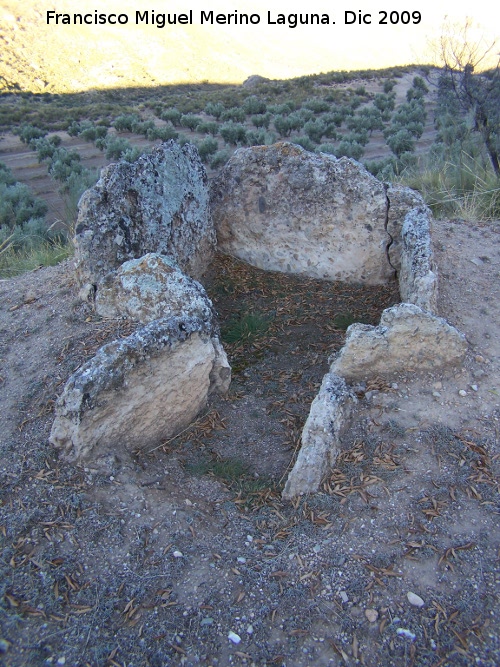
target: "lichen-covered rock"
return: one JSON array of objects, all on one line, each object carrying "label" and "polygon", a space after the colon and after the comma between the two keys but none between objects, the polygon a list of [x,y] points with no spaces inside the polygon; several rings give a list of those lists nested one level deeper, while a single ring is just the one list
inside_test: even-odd
[{"label": "lichen-covered rock", "polygon": [[317,491],[324,476],[334,464],[340,450],[342,435],[348,423],[352,407],[358,400],[345,383],[344,379],[332,373],[327,373],[323,379],[321,387],[311,406],[310,412],[302,433],[302,445],[295,464],[288,477],[283,493],[283,498],[291,498],[298,495]]},{"label": "lichen-covered rock", "polygon": [[390,377],[401,371],[418,371],[436,369],[461,362],[465,354],[467,347],[465,336],[443,319],[423,310],[414,304],[402,303],[383,311],[380,323],[377,327],[356,323],[348,328],[344,346],[333,360],[330,371],[343,377],[349,382],[368,379],[375,376]]},{"label": "lichen-covered rock", "polygon": [[120,268],[104,277],[101,282],[97,291],[95,301],[96,312],[103,317],[124,317],[142,323],[173,316],[198,317],[207,322],[211,321],[214,316],[211,302],[201,284],[184,274],[171,258],[154,253],[150,253],[139,259],[130,260],[122,264]]},{"label": "lichen-covered rock", "polygon": [[97,466],[111,457],[119,458],[138,450],[148,450],[178,433],[190,423],[205,405],[209,394],[213,391],[226,392],[230,381],[230,368],[213,325],[196,316],[157,320],[139,329],[129,337],[103,346],[91,360],[70,377],[56,405],[55,416],[50,437],[52,444],[61,450],[63,458],[69,461],[90,461]]},{"label": "lichen-covered rock", "polygon": [[215,234],[210,214],[206,173],[195,147],[186,143],[182,148],[171,140],[155,148],[152,153],[141,157],[134,163],[122,162],[110,165],[101,171],[101,177],[95,186],[85,192],[80,200],[75,239],[77,277],[81,285],[97,285],[104,276],[117,268],[124,262],[153,252],[172,256],[183,271],[192,277],[199,278],[207,267],[215,246]]},{"label": "lichen-covered rock", "polygon": [[300,274],[322,279],[339,280],[352,283],[383,284],[395,277],[387,257],[387,247],[391,240],[386,231],[387,199],[384,185],[366,171],[362,165],[348,158],[339,159],[325,154],[313,154],[293,144],[281,143],[275,145],[238,149],[214,181],[211,191],[211,204],[220,249],[260,268]]},{"label": "lichen-covered rock", "polygon": [[406,214],[401,233],[401,264],[398,276],[402,301],[414,304],[425,310],[433,313],[437,313],[437,272],[433,258],[431,239],[431,213],[427,207],[423,206],[412,209]]},{"label": "lichen-covered rock", "polygon": [[391,238],[391,242],[388,248],[388,254],[391,265],[398,271],[400,270],[401,236],[404,221],[407,214],[411,209],[418,207],[425,207],[425,203],[420,193],[408,187],[398,184],[391,184],[387,186],[388,211],[387,222],[387,231]]}]

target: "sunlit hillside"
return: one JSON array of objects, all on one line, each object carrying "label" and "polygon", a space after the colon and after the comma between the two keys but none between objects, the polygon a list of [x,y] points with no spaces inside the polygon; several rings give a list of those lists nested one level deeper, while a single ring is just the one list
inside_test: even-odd
[{"label": "sunlit hillside", "polygon": [[[280,3],[267,4],[259,0],[243,0],[237,4],[219,0],[208,6],[195,0],[190,3],[151,3],[147,5],[129,0],[109,0],[98,5],[90,0],[75,3],[68,0],[60,0],[52,5],[42,5],[34,0],[3,0],[0,4],[0,90],[22,90],[34,92],[71,92],[92,89],[208,81],[240,83],[253,74],[282,79],[324,71],[377,68],[433,61],[429,40],[437,36],[445,16],[450,14],[449,4],[438,0],[434,3],[423,2],[417,9],[422,18],[416,23],[378,26],[380,18],[372,3],[362,0],[355,9],[366,7],[371,13],[371,25],[344,25],[344,6],[334,6],[321,0],[307,7],[291,2],[280,9]],[[47,10],[63,13],[126,13],[130,19],[127,25],[63,25],[47,24]],[[326,12],[335,25],[302,25],[295,28],[268,24],[268,10],[276,20],[277,12]],[[259,25],[200,25],[201,8],[226,13],[257,13],[261,18]],[[151,12],[179,14],[193,9],[193,25],[166,26],[162,29],[153,24],[135,24],[135,12],[147,10]],[[481,1],[474,6],[474,20],[482,21]],[[490,10],[483,25],[494,25],[492,14],[499,10]]]}]

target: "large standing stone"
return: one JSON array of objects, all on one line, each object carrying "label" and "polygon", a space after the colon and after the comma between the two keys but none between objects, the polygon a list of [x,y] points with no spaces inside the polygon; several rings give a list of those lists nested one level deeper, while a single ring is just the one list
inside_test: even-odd
[{"label": "large standing stone", "polygon": [[394,278],[394,271],[388,260],[387,249],[391,239],[385,230],[388,204],[384,185],[366,171],[362,165],[348,158],[338,159],[330,155],[309,153],[300,147],[289,143],[280,143],[275,145],[238,149],[214,182],[211,193],[211,203],[220,249],[262,269],[296,273],[322,279],[339,280],[352,283],[383,284]]},{"label": "large standing stone", "polygon": [[230,370],[226,356],[218,340],[216,327],[194,316],[156,320],[138,330],[126,339],[103,346],[95,357],[70,377],[57,404],[50,439],[68,461],[91,461],[98,465],[112,457],[120,457],[138,450],[150,449],[178,433],[190,424],[206,403],[208,395],[213,391],[226,392],[229,386]]},{"label": "large standing stone", "polygon": [[111,165],[102,170],[100,179],[94,187],[86,191],[80,200],[75,239],[77,276],[81,285],[97,285],[104,276],[117,268],[125,261],[139,258],[148,253],[153,252],[172,256],[184,272],[195,278],[200,277],[208,265],[215,246],[215,234],[210,214],[206,173],[194,145],[186,144],[182,148],[171,140],[155,148],[152,153],[141,157],[134,163],[122,162]]},{"label": "large standing stone", "polygon": [[95,302],[96,312],[103,317],[124,317],[142,323],[173,316],[197,316],[208,323],[214,316],[212,304],[201,284],[184,274],[169,257],[151,253],[141,258],[125,262],[120,268],[104,277],[97,292]]},{"label": "large standing stone", "polygon": [[341,448],[341,438],[347,426],[352,407],[357,401],[356,397],[346,384],[344,379],[332,373],[327,373],[324,377],[318,394],[312,403],[309,415],[302,433],[302,445],[295,464],[288,477],[283,493],[283,498],[291,498],[302,493],[311,493],[317,491],[324,476],[333,466]]},{"label": "large standing stone", "polygon": [[430,370],[458,363],[463,359],[467,348],[466,337],[442,318],[437,317],[413,304],[402,303],[383,311],[380,323],[377,327],[356,323],[348,328],[345,344],[333,361],[330,371],[343,377],[349,382],[371,378],[375,376],[389,377],[403,371],[415,371]]}]

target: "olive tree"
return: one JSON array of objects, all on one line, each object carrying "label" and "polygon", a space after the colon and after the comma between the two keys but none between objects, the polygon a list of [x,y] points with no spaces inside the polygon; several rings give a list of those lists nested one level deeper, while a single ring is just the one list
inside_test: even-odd
[{"label": "olive tree", "polygon": [[439,58],[444,69],[444,75],[448,78],[454,94],[461,108],[472,116],[475,130],[480,134],[496,175],[500,176],[500,57],[496,40],[487,43],[484,38],[475,41],[472,36],[472,21],[468,19],[460,29],[450,24],[445,26],[439,45]]}]

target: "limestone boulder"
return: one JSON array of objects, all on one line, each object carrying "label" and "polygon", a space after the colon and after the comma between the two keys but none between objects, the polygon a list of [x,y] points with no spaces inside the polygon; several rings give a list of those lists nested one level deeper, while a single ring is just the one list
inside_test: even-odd
[{"label": "limestone boulder", "polygon": [[431,212],[426,206],[410,209],[405,217],[401,233],[400,269],[398,274],[401,298],[403,302],[412,303],[429,312],[437,313],[437,299],[438,287],[437,270],[433,256],[431,237]]},{"label": "limestone boulder", "polygon": [[197,317],[209,323],[214,316],[212,304],[201,284],[183,273],[171,258],[155,253],[149,253],[143,257],[125,262],[115,271],[108,274],[102,279],[95,297],[96,312],[101,316],[113,318],[124,317],[144,324],[154,320],[175,316]]},{"label": "limestone boulder", "polygon": [[357,402],[357,398],[347,385],[344,379],[333,373],[327,373],[323,379],[321,387],[311,406],[310,412],[302,432],[301,447],[295,464],[288,477],[283,493],[283,498],[291,498],[298,495],[317,491],[324,476],[329,469],[333,467],[341,447],[341,438],[348,424],[352,409]]},{"label": "limestone boulder", "polygon": [[75,239],[75,252],[77,276],[81,286],[97,285],[105,275],[118,268],[122,263],[155,252],[173,257],[183,272],[195,278],[200,277],[206,269],[215,246],[215,232],[210,214],[206,173],[195,147],[187,143],[182,147],[170,140],[155,148],[150,154],[142,156],[134,163],[122,162],[110,165],[102,170],[100,179],[95,186],[85,192],[80,200]]},{"label": "limestone boulder", "polygon": [[212,324],[197,316],[184,316],[156,320],[138,329],[130,337],[102,346],[96,356],[71,376],[57,402],[50,439],[66,461],[90,462],[98,467],[111,459],[121,459],[138,450],[149,450],[177,434],[192,422],[205,405],[212,391],[226,392],[230,381],[230,368],[217,336],[217,331]]},{"label": "limestone boulder", "polygon": [[341,280],[350,283],[383,284],[394,278],[394,271],[388,260],[387,249],[392,239],[385,229],[388,209],[385,186],[354,160],[307,152],[300,147],[289,143],[280,144],[238,149],[211,186],[211,205],[220,249],[262,269],[294,273],[322,279]]},{"label": "limestone boulder", "polygon": [[443,319],[423,310],[414,304],[402,303],[383,311],[379,326],[375,327],[357,323],[348,328],[344,346],[332,361],[330,371],[343,377],[349,382],[368,379],[375,376],[390,377],[402,371],[415,371],[430,370],[460,363],[463,359],[467,349],[465,336]]}]

